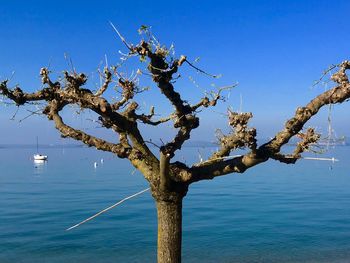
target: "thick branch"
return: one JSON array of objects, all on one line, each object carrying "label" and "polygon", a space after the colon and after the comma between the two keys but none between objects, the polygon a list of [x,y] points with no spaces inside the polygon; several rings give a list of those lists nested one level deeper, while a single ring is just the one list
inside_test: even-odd
[{"label": "thick branch", "polygon": [[279,152],[282,146],[286,144],[292,137],[301,131],[304,125],[312,116],[316,115],[320,108],[326,105],[331,104],[341,103],[350,98],[350,87],[349,83],[345,83],[340,85],[321,94],[311,101],[304,107],[299,107],[296,112],[293,118],[290,119],[286,122],[284,130],[280,132],[270,141],[261,147],[261,148],[266,150],[270,152],[271,154]]},{"label": "thick branch", "polygon": [[199,126],[199,119],[194,116],[191,106],[181,99],[180,94],[175,91],[173,86],[170,81],[172,80],[172,75],[177,72],[178,68],[184,61],[185,57],[181,57],[180,60],[175,60],[170,67],[166,61],[163,52],[152,52],[149,48],[148,44],[143,41],[137,50],[140,55],[148,56],[151,60],[148,68],[153,75],[153,80],[157,83],[160,90],[171,103],[175,107],[175,111],[174,115],[177,117],[174,124],[174,128],[179,128],[179,130],[173,141],[164,146],[165,150],[170,156],[171,158],[174,156],[174,152],[182,147],[183,143],[190,138],[191,131]]},{"label": "thick branch", "polygon": [[181,149],[181,148],[183,144],[186,140],[190,139],[190,135],[191,131],[199,126],[199,118],[189,114],[190,115],[183,116],[183,118],[178,119],[174,126],[179,128],[178,132],[173,140],[165,145],[164,146],[165,151],[169,154],[171,158],[174,156],[174,152],[177,150]]},{"label": "thick branch", "polygon": [[45,88],[37,92],[33,93],[25,93],[18,87],[17,87],[13,90],[9,89],[7,86],[7,81],[4,81],[0,83],[0,94],[1,94],[7,97],[13,101],[18,105],[23,105],[28,102],[35,101],[48,100],[54,97],[54,93],[56,91],[50,88]]},{"label": "thick branch", "polygon": [[64,123],[60,115],[59,116],[59,112],[63,107],[63,105],[59,105],[57,101],[53,100],[47,107],[47,112],[48,118],[53,120],[57,129],[58,129],[63,137],[69,137],[76,140],[81,141],[86,145],[95,147],[96,149],[110,152],[114,153],[119,156],[117,157],[124,158],[128,157],[131,151],[131,148],[124,147],[124,145],[120,143],[118,144],[111,143],[88,134],[77,129],[75,129],[68,125]]},{"label": "thick branch", "polygon": [[142,138],[138,131],[136,130],[129,134],[133,144],[131,147],[127,139],[127,133],[120,132],[120,144],[114,144],[85,133],[79,130],[73,128],[65,124],[58,112],[64,107],[54,100],[50,102],[46,109],[49,118],[55,121],[56,128],[59,130],[63,137],[69,137],[81,141],[85,144],[92,146],[99,150],[111,152],[117,155],[121,158],[128,158],[135,167],[141,171],[147,180],[153,180],[152,176],[158,169],[158,161],[148,149],[145,143],[140,143]]},{"label": "thick branch", "polygon": [[112,109],[116,111],[120,109],[123,106],[129,101],[133,99],[135,93],[135,89],[136,87],[134,82],[120,78],[119,79],[118,83],[122,90],[122,99],[113,104],[112,105]]},{"label": "thick branch", "polygon": [[[35,93],[24,93],[21,89],[17,88],[13,90],[8,89],[6,80],[0,84],[0,93],[14,101],[19,105],[32,101],[38,101],[43,100],[49,103],[48,107],[44,110],[43,114],[50,114],[50,119],[55,119],[59,129],[63,136],[69,136],[81,141],[88,145],[93,146],[99,149],[112,152],[125,157],[124,154],[119,152],[120,149],[114,145],[110,145],[106,144],[102,141],[96,141],[97,138],[92,137],[78,130],[71,130],[71,127],[65,126],[61,118],[57,113],[62,109],[58,108],[70,104],[76,104],[85,109],[89,109],[97,113],[103,121],[105,127],[109,128],[113,127],[116,132],[125,134],[130,138],[132,145],[132,149],[127,156],[135,167],[141,170],[145,177],[150,180],[152,171],[158,172],[159,167],[157,159],[149,149],[145,143],[137,127],[136,121],[131,120],[124,116],[114,111],[110,103],[104,98],[96,96],[89,90],[79,87],[86,82],[86,78],[84,74],[75,74],[71,75],[65,72],[66,85],[61,89],[58,85],[54,85],[53,88],[45,88]],[[57,111],[51,109],[51,103],[57,104]],[[43,78],[47,81],[49,80],[44,71]]]},{"label": "thick branch", "polygon": [[[346,75],[344,75],[346,69],[350,69],[350,63],[346,61],[339,66],[340,70],[331,77],[341,85],[339,85],[321,94],[312,100],[304,107],[300,107],[298,108],[294,117],[287,121],[284,129],[275,136],[272,140],[256,149],[244,155],[228,160],[216,159],[195,165],[190,169],[191,175],[189,182],[199,181],[205,179],[211,179],[215,177],[235,172],[241,173],[258,164],[266,161],[270,158],[277,159],[286,163],[294,163],[301,152],[304,151],[303,147],[303,143],[297,147],[291,159],[290,157],[280,154],[280,150],[283,145],[287,144],[291,137],[299,133],[307,121],[319,111],[321,107],[330,104],[342,103],[350,98],[350,86],[349,81]],[[290,162],[286,160],[290,158]]]},{"label": "thick branch", "polygon": [[258,149],[256,152],[251,152],[247,154],[240,156],[235,157],[227,160],[221,159],[210,160],[193,166],[190,170],[191,178],[187,178],[189,183],[195,182],[201,180],[205,180],[212,179],[216,177],[232,173],[243,173],[248,169],[260,163],[264,162],[268,160],[268,157],[264,155],[266,154],[260,153]]},{"label": "thick branch", "polygon": [[223,135],[219,137],[220,143],[220,149],[212,154],[209,160],[216,160],[228,156],[231,152],[236,149],[248,147],[250,149],[254,151],[257,147],[256,134],[256,128],[248,128],[248,122],[252,117],[252,113],[240,113],[229,111],[229,124],[232,128],[232,132],[227,135]]},{"label": "thick branch", "polygon": [[180,117],[187,114],[191,113],[191,107],[181,99],[181,97],[179,93],[175,91],[173,86],[171,83],[172,75],[177,72],[179,65],[180,67],[186,58],[183,56],[178,60],[174,60],[171,66],[165,61],[166,55],[163,49],[159,48],[154,53],[147,42],[142,41],[133,51],[137,53],[143,57],[149,57],[150,61],[148,68],[153,76],[153,80],[157,83],[160,90],[176,109],[176,115]]}]

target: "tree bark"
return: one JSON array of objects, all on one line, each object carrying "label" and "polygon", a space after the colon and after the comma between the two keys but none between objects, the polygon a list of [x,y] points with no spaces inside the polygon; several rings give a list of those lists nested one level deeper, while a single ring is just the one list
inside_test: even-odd
[{"label": "tree bark", "polygon": [[156,200],[157,207],[158,223],[158,263],[181,263],[181,252],[182,230],[182,203],[183,197],[179,197],[174,200]]}]

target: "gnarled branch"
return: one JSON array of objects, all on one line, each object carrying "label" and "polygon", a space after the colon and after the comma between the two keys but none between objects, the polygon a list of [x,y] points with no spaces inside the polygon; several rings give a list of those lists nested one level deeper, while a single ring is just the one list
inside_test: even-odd
[{"label": "gnarled branch", "polygon": [[105,67],[104,70],[104,79],[105,79],[103,84],[100,88],[95,94],[95,96],[101,96],[108,88],[108,87],[112,80],[112,74],[109,70],[108,67]]},{"label": "gnarled branch", "polygon": [[236,172],[237,173],[241,173],[258,164],[266,161],[271,158],[288,163],[293,163],[300,158],[300,153],[304,151],[306,146],[318,139],[318,136],[309,130],[309,136],[306,136],[307,139],[301,142],[291,156],[281,155],[280,150],[283,145],[287,144],[290,139],[301,131],[306,122],[320,110],[324,106],[330,104],[342,103],[346,100],[350,99],[350,84],[345,71],[350,68],[350,63],[346,61],[339,65],[339,71],[332,76],[332,79],[339,84],[333,88],[324,92],[313,99],[304,107],[299,107],[294,116],[286,122],[285,127],[281,132],[277,133],[273,139],[254,150],[253,150],[246,154],[229,160],[217,159],[194,165],[190,170],[191,178],[186,178],[189,182],[193,182],[205,179],[212,179],[218,176]]}]

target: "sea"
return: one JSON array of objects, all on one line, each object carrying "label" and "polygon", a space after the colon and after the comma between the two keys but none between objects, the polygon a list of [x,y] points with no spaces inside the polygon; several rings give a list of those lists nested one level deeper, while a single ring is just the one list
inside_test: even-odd
[{"label": "sea", "polygon": [[[70,231],[66,229],[119,201],[148,187],[147,182],[126,160],[119,159],[111,154],[84,147],[41,147],[41,153],[49,155],[46,163],[33,163],[32,156],[36,151],[35,147],[0,147],[0,263],[55,263],[62,262],[77,263],[138,262],[142,263],[156,262],[157,225],[155,204],[149,192],[145,193],[127,201],[92,220]],[[231,174],[191,185],[183,205],[183,246],[182,255],[184,263],[275,262],[350,262],[350,146],[339,146],[321,155],[309,153],[303,155],[308,157],[337,158],[338,162],[302,159],[295,165],[287,165],[272,160],[259,165],[242,174]],[[208,156],[214,149],[210,147],[185,147],[178,155],[177,159],[190,164]]]}]

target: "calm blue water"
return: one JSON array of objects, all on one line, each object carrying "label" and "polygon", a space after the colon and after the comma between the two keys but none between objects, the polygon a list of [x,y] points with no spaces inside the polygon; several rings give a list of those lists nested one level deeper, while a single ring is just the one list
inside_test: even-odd
[{"label": "calm blue water", "polygon": [[[67,233],[65,229],[123,198],[147,187],[146,181],[125,162],[105,153],[85,148],[48,149],[42,149],[51,159],[44,165],[34,165],[30,158],[35,149],[0,149],[0,262],[140,262],[156,262],[156,212],[154,203],[148,192],[131,200],[90,222]],[[339,147],[333,153],[325,154],[342,160],[331,167],[329,162],[301,161],[296,166],[288,166],[271,161],[252,169],[243,175],[231,175],[192,185],[184,203],[183,248],[183,262],[197,263],[222,262],[350,262],[350,147]],[[187,148],[180,158],[197,159],[197,149]],[[92,164],[104,157],[104,164],[94,169]],[[211,149],[202,149],[202,154]]]}]

